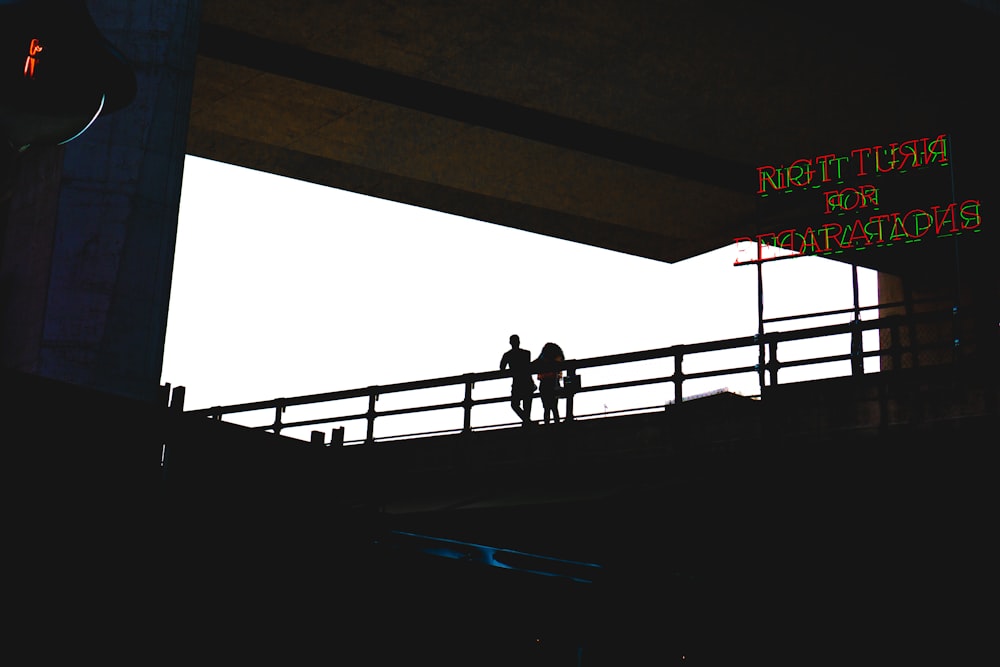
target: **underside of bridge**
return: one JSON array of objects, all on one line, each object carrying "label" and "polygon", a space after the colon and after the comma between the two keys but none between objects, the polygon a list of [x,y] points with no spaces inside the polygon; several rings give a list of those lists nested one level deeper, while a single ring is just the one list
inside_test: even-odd
[{"label": "underside of bridge", "polygon": [[[829,223],[824,196],[832,181],[810,183],[811,195],[779,209],[759,195],[758,167],[783,165],[827,155],[948,135],[954,183],[920,198],[882,193],[881,214],[988,197],[997,180],[1000,131],[987,99],[999,18],[991,2],[841,2],[807,8],[796,2],[584,2],[427,3],[301,0],[292,4],[252,0],[204,0],[187,151],[198,156],[663,261],[675,262],[730,244],[732,239]],[[897,275],[926,275],[929,266],[947,265],[945,277],[953,275],[957,240],[832,255]],[[987,244],[962,238],[963,257]],[[868,220],[873,211],[857,209],[850,219]]]},{"label": "underside of bridge", "polygon": [[[4,154],[0,302],[3,365],[150,400],[160,380],[184,154],[467,217],[471,224],[498,224],[672,264],[749,238],[733,261],[755,258],[754,240],[879,270],[882,304],[930,294],[955,305],[991,308],[999,299],[989,253],[997,238],[991,205],[1000,176],[1000,132],[990,94],[1000,16],[995,2],[968,0],[845,2],[811,5],[792,2],[533,2],[519,0],[489,3],[380,1],[157,0],[155,11],[110,0],[88,3],[106,37],[120,49],[137,74],[136,99],[64,147],[33,147],[22,155]],[[4,76],[23,79],[24,55],[13,49]],[[2,101],[5,126],[20,99],[10,95]],[[349,226],[357,222],[331,213],[328,224]]]}]

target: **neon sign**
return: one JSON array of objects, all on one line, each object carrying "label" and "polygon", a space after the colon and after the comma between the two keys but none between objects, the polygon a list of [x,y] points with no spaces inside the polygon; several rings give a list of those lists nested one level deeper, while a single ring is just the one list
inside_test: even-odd
[{"label": "neon sign", "polygon": [[43,51],[43,47],[37,38],[33,38],[30,43],[24,67],[24,77],[32,79],[35,77],[35,70],[38,57],[38,54]]},{"label": "neon sign", "polygon": [[[887,188],[886,176],[925,172],[933,167],[950,167],[948,135],[942,134],[933,138],[927,137],[895,143],[857,148],[844,155],[828,154],[795,160],[786,166],[763,165],[757,168],[757,194],[763,198],[795,197],[797,192],[820,193],[818,210],[824,217],[819,224],[805,225],[734,239],[737,244],[751,242],[757,245],[756,257],[748,260],[737,259],[735,264],[764,262],[764,247],[785,249],[796,255],[823,255],[917,241],[930,237],[942,237],[978,231],[981,224],[980,199],[966,199],[960,203],[948,201],[881,212],[886,190],[899,194],[899,189]],[[928,189],[915,180],[916,192],[927,197]]]},{"label": "neon sign", "polygon": [[947,136],[943,134],[932,140],[928,138],[910,140],[899,144],[893,143],[886,147],[879,145],[852,150],[846,157],[833,154],[819,156],[814,159],[798,159],[786,167],[761,166],[757,168],[759,185],[757,193],[765,197],[772,191],[780,191],[811,186],[818,179],[823,184],[842,181],[853,171],[857,177],[866,177],[871,173],[880,174],[927,166],[933,164],[945,165],[949,164]]}]

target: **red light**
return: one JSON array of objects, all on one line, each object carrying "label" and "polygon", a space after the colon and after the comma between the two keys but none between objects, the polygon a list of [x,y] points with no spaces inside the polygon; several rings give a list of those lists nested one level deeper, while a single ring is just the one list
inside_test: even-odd
[{"label": "red light", "polygon": [[43,47],[37,38],[31,40],[24,68],[24,77],[33,79],[35,75],[35,70],[38,54],[43,51]]}]

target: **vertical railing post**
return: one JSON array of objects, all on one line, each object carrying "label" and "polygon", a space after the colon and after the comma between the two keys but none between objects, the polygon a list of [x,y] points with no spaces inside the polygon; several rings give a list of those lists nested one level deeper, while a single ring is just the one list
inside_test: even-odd
[{"label": "vertical railing post", "polygon": [[674,357],[674,373],[673,378],[675,395],[674,400],[675,404],[679,404],[683,402],[683,389],[682,391],[683,375],[682,366],[684,353],[679,350]]},{"label": "vertical railing post", "polygon": [[471,432],[471,412],[473,404],[472,392],[475,384],[471,377],[472,376],[466,376],[465,385],[465,394],[463,402],[464,417],[463,422],[463,433],[467,433]]},{"label": "vertical railing post", "polygon": [[856,377],[864,374],[864,361],[861,320],[856,318],[851,323],[851,355],[852,375]]},{"label": "vertical railing post", "polygon": [[275,419],[272,427],[274,434],[280,434],[282,429],[282,420],[281,416],[285,411],[285,407],[286,407],[284,399],[277,399],[275,407]]},{"label": "vertical railing post", "polygon": [[761,397],[763,397],[766,384],[766,361],[764,336],[759,333],[754,337],[758,344],[758,361],[756,367],[758,377],[759,391]]},{"label": "vertical railing post", "polygon": [[367,427],[366,444],[372,444],[374,441],[374,423],[376,415],[375,405],[378,399],[378,394],[377,387],[370,387],[368,411],[366,415],[367,419]]},{"label": "vertical railing post", "polygon": [[566,410],[565,421],[574,421],[574,397],[579,385],[579,377],[577,374],[575,364],[567,369],[566,381],[564,383],[564,388],[566,396]]},{"label": "vertical railing post", "polygon": [[[756,336],[758,343],[758,379],[760,391],[760,396],[763,398],[766,381],[765,380],[765,366],[766,362],[765,353],[764,318],[763,281],[762,269],[763,263],[759,260],[756,266],[757,270],[757,294],[758,298],[757,302],[758,328]],[[760,255],[762,248],[758,240],[758,260],[761,259]]]},{"label": "vertical railing post", "polygon": [[780,365],[777,355],[777,350],[778,340],[772,340],[769,344],[769,358],[768,365],[770,377],[770,386],[777,386],[778,382],[778,372]]},{"label": "vertical railing post", "polygon": [[860,376],[864,374],[864,366],[863,345],[860,314],[859,283],[858,274],[858,268],[856,264],[852,264],[852,284],[853,294],[854,316],[852,321],[851,340],[851,353],[852,375],[856,376]]}]

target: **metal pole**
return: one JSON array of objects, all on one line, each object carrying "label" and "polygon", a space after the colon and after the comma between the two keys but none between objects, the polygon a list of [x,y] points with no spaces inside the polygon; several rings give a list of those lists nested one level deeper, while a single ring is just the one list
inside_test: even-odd
[{"label": "metal pole", "polygon": [[770,382],[771,386],[777,386],[778,382],[778,372],[780,368],[780,364],[778,360],[777,350],[778,340],[770,341],[770,360],[769,364],[770,372]]},{"label": "metal pole", "polygon": [[673,380],[674,380],[675,398],[674,400],[675,404],[679,404],[683,402],[683,394],[682,390],[683,374],[682,370],[683,352],[678,351],[675,357],[675,364]]},{"label": "metal pole", "polygon": [[574,421],[574,397],[579,385],[579,377],[577,374],[575,366],[571,366],[567,371],[566,381],[564,384],[564,388],[566,396],[566,410],[565,421]]},{"label": "metal pole", "polygon": [[[962,297],[961,292],[961,271],[959,238],[956,234],[953,240],[954,254],[954,268],[955,280],[952,313],[952,335],[953,339],[952,362],[958,361],[960,349],[961,335],[958,325],[958,315]],[[951,157],[948,164],[952,201],[957,201],[956,196],[954,166],[955,156],[953,136],[949,135],[948,140],[950,144]]]},{"label": "metal pole", "polygon": [[856,264],[852,264],[853,295],[854,313],[852,325],[851,342],[851,352],[852,374],[856,377],[864,374],[862,335],[860,325],[860,311],[859,294],[858,269]]},{"label": "metal pole", "polygon": [[474,382],[470,380],[466,380],[465,385],[465,396],[463,405],[464,409],[464,415],[463,432],[467,433],[471,432],[471,411],[473,403],[472,393],[474,386]]},{"label": "metal pole", "polygon": [[763,397],[765,384],[765,354],[764,331],[764,311],[763,290],[762,263],[758,257],[757,270],[758,302],[758,332],[757,334],[759,346],[758,375],[760,391],[761,396]]},{"label": "metal pole", "polygon": [[275,420],[272,428],[275,434],[280,434],[282,429],[282,422],[281,415],[285,410],[285,406],[283,401],[277,403],[275,407]]},{"label": "metal pole", "polygon": [[369,395],[369,404],[367,414],[367,429],[366,444],[370,444],[374,442],[374,422],[376,415],[375,408],[375,404],[378,399],[378,393],[376,388],[371,388],[371,392]]}]

